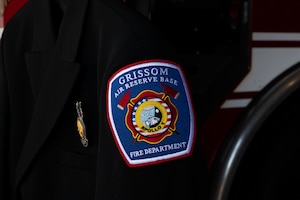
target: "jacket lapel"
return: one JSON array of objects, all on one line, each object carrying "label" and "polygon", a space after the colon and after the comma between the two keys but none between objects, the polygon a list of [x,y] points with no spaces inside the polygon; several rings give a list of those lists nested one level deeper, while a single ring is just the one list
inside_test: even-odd
[{"label": "jacket lapel", "polygon": [[[40,21],[41,17],[36,15],[36,18],[41,22],[37,22],[35,31],[36,35],[32,49],[33,53],[28,53],[26,56],[29,72],[31,76],[32,83],[38,85],[33,88],[36,98],[36,102],[29,129],[17,167],[16,172],[16,184],[18,185],[39,150],[49,135],[69,95],[80,69],[80,64],[74,62],[76,56],[82,28],[83,22],[88,0],[70,0],[62,21],[56,44],[54,46],[53,50],[49,50],[50,54],[50,59],[46,62],[40,57],[45,52],[41,52],[48,44],[42,40],[50,35],[43,35],[41,30],[45,25],[44,21]],[[42,80],[38,78],[39,72],[36,73],[37,68],[44,68],[45,70]],[[36,8],[41,9],[42,0],[35,1]],[[47,65],[44,67],[39,67],[40,64]]]}]

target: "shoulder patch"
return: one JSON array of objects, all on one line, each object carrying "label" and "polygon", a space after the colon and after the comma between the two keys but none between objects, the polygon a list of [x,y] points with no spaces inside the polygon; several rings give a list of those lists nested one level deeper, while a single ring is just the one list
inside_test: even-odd
[{"label": "shoulder patch", "polygon": [[127,165],[131,167],[154,164],[189,156],[192,152],[195,135],[195,120],[188,87],[182,71],[178,64],[164,60],[148,60],[123,67],[112,76],[109,80],[107,90],[107,114],[112,133],[119,150]]}]

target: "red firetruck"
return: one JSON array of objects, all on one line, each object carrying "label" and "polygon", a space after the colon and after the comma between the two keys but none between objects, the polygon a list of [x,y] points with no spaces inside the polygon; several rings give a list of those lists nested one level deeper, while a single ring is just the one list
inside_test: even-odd
[{"label": "red firetruck", "polygon": [[[262,200],[287,199],[300,199],[300,165],[297,159],[300,153],[300,24],[300,0],[211,0],[207,1],[195,0],[124,0],[124,2],[134,7],[164,30],[173,41],[185,66],[185,71],[188,79],[191,83],[191,92],[194,98],[196,112],[201,112],[200,116],[198,130],[210,175],[211,200],[245,200],[249,199]],[[26,1],[22,0],[11,0],[4,12],[4,26],[13,15]]]}]

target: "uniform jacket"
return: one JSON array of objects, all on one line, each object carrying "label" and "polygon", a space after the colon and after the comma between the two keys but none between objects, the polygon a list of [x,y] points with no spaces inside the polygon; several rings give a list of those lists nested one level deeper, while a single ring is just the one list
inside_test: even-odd
[{"label": "uniform jacket", "polygon": [[[154,199],[205,199],[207,190],[207,177],[197,136],[191,155],[183,158],[137,167],[129,167],[121,155],[109,124],[110,119],[107,114],[107,84],[111,76],[123,67],[132,63],[152,59],[162,59],[173,60],[173,55],[158,32],[147,20],[117,1],[111,0],[30,0],[6,25],[1,42],[0,85],[0,200],[65,200]],[[78,101],[82,102],[84,120],[89,142],[88,148],[82,146],[76,125],[78,114],[74,104]]]}]

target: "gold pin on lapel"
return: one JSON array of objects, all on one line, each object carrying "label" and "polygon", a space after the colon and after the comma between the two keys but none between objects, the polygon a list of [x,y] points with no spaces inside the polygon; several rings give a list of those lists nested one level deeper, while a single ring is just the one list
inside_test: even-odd
[{"label": "gold pin on lapel", "polygon": [[80,136],[82,145],[85,147],[89,146],[88,145],[88,140],[86,136],[86,129],[83,119],[83,112],[81,106],[81,102],[76,102],[77,118],[77,129]]}]

